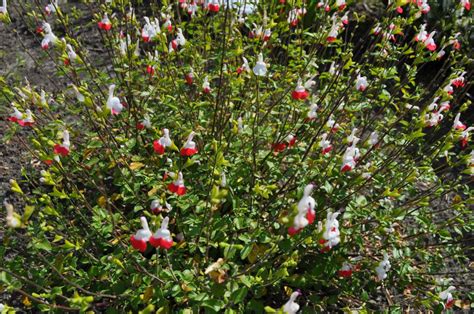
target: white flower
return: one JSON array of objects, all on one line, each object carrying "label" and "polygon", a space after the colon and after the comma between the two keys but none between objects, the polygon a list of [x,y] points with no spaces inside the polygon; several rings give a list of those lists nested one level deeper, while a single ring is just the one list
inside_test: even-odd
[{"label": "white flower", "polygon": [[254,68],[253,69],[254,74],[258,76],[265,76],[267,72],[267,65],[263,60],[263,56],[261,52],[258,56],[258,60]]}]

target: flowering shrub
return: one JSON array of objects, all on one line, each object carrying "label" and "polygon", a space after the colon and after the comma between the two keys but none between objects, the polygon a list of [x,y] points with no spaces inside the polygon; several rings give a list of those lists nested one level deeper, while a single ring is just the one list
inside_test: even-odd
[{"label": "flowering shrub", "polygon": [[[448,260],[464,265],[463,236],[472,230],[468,205],[472,203],[472,192],[467,184],[474,172],[474,155],[466,116],[471,103],[467,96],[472,61],[463,51],[468,48],[463,22],[470,21],[468,0],[456,3],[457,20],[445,33],[423,22],[430,9],[428,1],[394,1],[374,24],[352,9],[350,1],[204,1],[164,1],[159,5],[140,0],[136,9],[127,0],[92,5],[87,2],[71,9],[55,0],[44,7],[37,1],[5,7],[0,12],[8,28],[28,27],[37,43],[38,62],[49,60],[54,66],[56,75],[43,78],[51,81],[52,90],[41,90],[29,84],[2,79],[1,89],[8,129],[4,139],[29,152],[33,162],[11,186],[15,196],[5,200],[5,231],[0,252],[0,286],[22,299],[25,306],[40,310],[71,311],[75,310],[163,312],[311,312],[335,309],[378,309],[391,306],[441,310],[468,298],[444,279]],[[92,36],[98,36],[99,49],[84,44]],[[74,24],[78,17],[90,19],[87,25]],[[436,74],[426,78],[427,68],[436,69]]]}]

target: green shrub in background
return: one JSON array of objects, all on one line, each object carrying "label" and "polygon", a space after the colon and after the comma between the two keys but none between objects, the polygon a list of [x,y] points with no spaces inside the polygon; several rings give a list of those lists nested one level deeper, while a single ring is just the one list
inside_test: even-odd
[{"label": "green shrub in background", "polygon": [[[449,286],[450,264],[466,266],[465,237],[472,229],[469,207],[473,197],[468,185],[474,164],[466,116],[471,103],[468,97],[473,62],[463,51],[469,48],[462,24],[473,21],[462,2],[455,5],[460,23],[450,24],[450,33],[439,33],[425,21],[426,2],[397,1],[386,8],[382,17],[367,28],[366,17],[343,1],[262,1],[254,5],[249,1],[164,1],[157,3],[121,0],[96,3],[85,1],[75,7],[36,1],[11,5],[2,17],[12,31],[23,26],[36,33],[32,58],[53,63],[56,76],[46,77],[50,91],[2,78],[1,85],[4,115],[9,122],[5,140],[30,153],[34,166],[23,169],[21,181],[11,180],[12,196],[5,201],[3,245],[0,249],[0,286],[32,311],[165,312],[264,312],[309,313],[333,310],[434,309],[461,307],[473,296]],[[96,35],[101,47],[92,49],[84,43]],[[437,70],[429,79],[419,79],[428,68]],[[75,25],[74,19],[89,19],[88,25]],[[14,305],[4,305],[3,312],[13,311]]]}]

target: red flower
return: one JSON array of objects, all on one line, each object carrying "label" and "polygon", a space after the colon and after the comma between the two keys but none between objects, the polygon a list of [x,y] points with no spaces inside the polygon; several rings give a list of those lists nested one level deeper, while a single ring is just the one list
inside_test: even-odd
[{"label": "red flower", "polygon": [[55,144],[54,147],[54,153],[56,154],[63,155],[61,156],[65,157],[69,155],[69,149],[66,147],[59,144]]}]

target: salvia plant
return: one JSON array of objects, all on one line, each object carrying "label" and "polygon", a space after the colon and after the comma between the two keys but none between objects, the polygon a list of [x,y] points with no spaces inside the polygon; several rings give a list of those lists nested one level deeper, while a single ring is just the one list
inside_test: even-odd
[{"label": "salvia plant", "polygon": [[30,161],[11,182],[11,192],[4,201],[0,255],[0,287],[9,297],[2,306],[2,313],[18,310],[64,312],[77,311],[163,313],[239,312],[308,313],[331,311],[399,311],[405,309],[445,311],[464,308],[472,296],[458,280],[469,273],[466,243],[473,226],[469,216],[473,193],[468,187],[474,173],[474,158],[469,117],[472,60],[469,56],[469,25],[472,21],[469,0],[456,1],[441,29],[429,22],[430,0],[390,0],[377,20],[364,15],[351,0],[299,1],[180,0],[176,1],[84,1],[70,5],[62,1],[17,1],[11,4],[4,1],[0,11],[3,32],[14,33],[26,51],[44,74],[40,85],[10,76],[0,78],[2,111],[6,126],[4,141],[28,155]]}]

